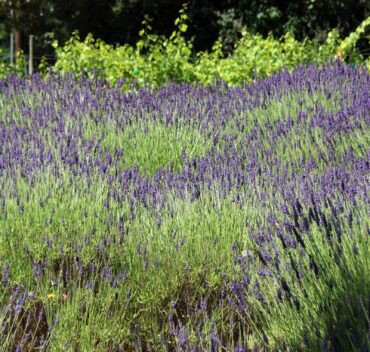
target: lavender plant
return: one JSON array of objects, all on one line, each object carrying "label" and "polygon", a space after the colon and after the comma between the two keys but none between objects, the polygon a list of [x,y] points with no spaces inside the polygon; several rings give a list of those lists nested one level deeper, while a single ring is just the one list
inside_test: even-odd
[{"label": "lavender plant", "polygon": [[369,162],[370,76],[363,66],[355,68],[336,62],[320,67],[303,65],[292,72],[282,71],[265,80],[233,88],[221,82],[207,87],[185,84],[169,84],[159,89],[122,90],[120,80],[115,87],[107,87],[97,79],[77,80],[72,76],[49,75],[46,80],[34,75],[29,79],[10,76],[0,81],[0,269],[0,342],[5,350],[34,351],[239,351],[262,350],[351,351],[366,350],[370,343]]}]

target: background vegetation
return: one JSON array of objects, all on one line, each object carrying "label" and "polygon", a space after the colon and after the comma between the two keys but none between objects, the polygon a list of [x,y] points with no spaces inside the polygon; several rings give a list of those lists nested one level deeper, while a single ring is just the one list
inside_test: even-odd
[{"label": "background vegetation", "polygon": [[[39,62],[44,55],[53,64],[55,55],[50,43],[50,35],[62,43],[69,39],[73,31],[78,30],[83,41],[89,33],[109,44],[127,44],[134,46],[140,38],[139,33],[144,16],[148,15],[155,24],[152,29],[153,34],[169,37],[173,30],[173,23],[185,1],[181,0],[109,0],[105,1],[93,0],[0,0],[0,45],[5,49],[9,47],[9,34],[11,30],[17,30],[21,32],[23,52],[28,53],[28,43],[27,36],[31,34],[35,35],[35,55]],[[188,40],[194,37],[193,44],[195,52],[211,49],[215,41],[220,37],[226,53],[234,50],[234,45],[241,36],[242,29],[252,34],[261,34],[264,38],[270,33],[279,38],[289,31],[299,40],[316,38],[320,39],[325,38],[329,30],[336,28],[342,37],[348,36],[366,18],[370,15],[370,6],[367,0],[333,0],[321,1],[309,0],[287,1],[263,0],[224,0],[220,1],[200,0],[188,0],[188,12],[189,27],[184,37]],[[358,50],[369,54],[368,42],[364,37],[358,44]]]},{"label": "background vegetation", "polygon": [[57,58],[54,69],[63,72],[72,72],[79,77],[82,75],[97,76],[110,83],[114,84],[123,77],[126,86],[151,84],[158,87],[169,82],[184,82],[210,84],[216,80],[221,80],[231,85],[239,84],[270,76],[273,73],[283,69],[291,70],[300,64],[317,63],[323,63],[340,59],[354,65],[365,62],[370,68],[370,60],[356,51],[356,45],[358,41],[365,33],[370,24],[370,17],[364,20],[348,37],[341,39],[337,29],[330,30],[323,43],[306,38],[302,41],[297,41],[292,32],[288,32],[279,39],[275,39],[270,33],[267,37],[242,30],[240,38],[236,44],[232,53],[226,54],[221,40],[216,41],[211,50],[195,53],[193,47],[193,40],[186,40],[185,34],[188,28],[188,16],[184,6],[175,22],[175,29],[169,37],[153,34],[149,19],[143,20],[143,28],[140,32],[141,39],[135,45],[111,46],[89,35],[82,42],[77,32],[61,47],[54,40]]}]

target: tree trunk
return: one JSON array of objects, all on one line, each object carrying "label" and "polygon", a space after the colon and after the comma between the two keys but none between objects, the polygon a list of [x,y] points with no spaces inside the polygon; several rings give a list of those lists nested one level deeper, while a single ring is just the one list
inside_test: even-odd
[{"label": "tree trunk", "polygon": [[21,50],[21,31],[18,29],[16,29],[15,36],[15,49],[16,53]]},{"label": "tree trunk", "polygon": [[22,49],[21,44],[21,34],[19,16],[20,6],[20,2],[21,1],[17,0],[14,2],[13,0],[13,7],[12,11],[13,19],[13,25],[15,29],[15,63],[17,60],[17,53]]}]

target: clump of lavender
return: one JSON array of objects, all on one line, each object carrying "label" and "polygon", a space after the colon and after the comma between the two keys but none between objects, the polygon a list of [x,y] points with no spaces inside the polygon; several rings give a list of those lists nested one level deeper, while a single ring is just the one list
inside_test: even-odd
[{"label": "clump of lavender", "polygon": [[2,270],[0,327],[3,347],[10,350],[32,348],[115,351],[142,350],[214,351],[285,350],[362,350],[369,344],[370,269],[369,236],[369,177],[370,75],[361,67],[354,68],[338,62],[319,67],[309,66],[281,72],[265,80],[232,89],[220,82],[210,87],[170,84],[157,90],[145,89],[123,92],[119,86],[110,88],[96,80],[77,80],[72,76],[51,75],[45,80],[35,75],[28,79],[10,76],[0,81],[0,263]]}]

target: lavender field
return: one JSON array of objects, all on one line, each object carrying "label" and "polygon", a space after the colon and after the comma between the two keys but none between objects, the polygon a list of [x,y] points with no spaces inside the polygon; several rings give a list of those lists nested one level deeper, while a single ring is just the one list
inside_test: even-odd
[{"label": "lavender field", "polygon": [[369,186],[370,128],[370,74],[360,66],[355,68],[337,62],[321,67],[310,66],[278,73],[268,79],[240,87],[231,88],[220,82],[208,87],[171,84],[156,90],[141,88],[123,92],[120,81],[113,89],[100,82],[53,75],[46,79],[34,75],[31,79],[12,77],[0,81],[0,344],[5,351],[368,351],[370,347],[370,226]]}]

